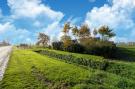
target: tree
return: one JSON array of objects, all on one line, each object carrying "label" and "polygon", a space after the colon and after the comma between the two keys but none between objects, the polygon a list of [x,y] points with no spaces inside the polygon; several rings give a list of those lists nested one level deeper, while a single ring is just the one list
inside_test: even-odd
[{"label": "tree", "polygon": [[98,32],[101,36],[101,39],[104,40],[105,40],[105,36],[107,32],[108,27],[104,26],[101,26],[98,31]]},{"label": "tree", "polygon": [[37,45],[48,46],[48,43],[50,39],[49,36],[43,33],[39,33],[38,38],[38,40]]},{"label": "tree", "polygon": [[113,32],[112,31],[114,30],[109,30],[107,36],[109,37],[107,38],[111,38],[115,36],[117,35]]},{"label": "tree", "polygon": [[71,40],[71,37],[66,35],[64,35],[61,37],[61,41],[64,42],[66,40]]},{"label": "tree", "polygon": [[61,40],[64,44],[64,48],[66,48],[72,44],[72,41],[70,36],[64,35],[61,37]]},{"label": "tree", "polygon": [[81,26],[78,33],[79,43],[83,45],[84,46],[86,46],[85,42],[86,44],[88,40],[91,39],[91,33],[89,28],[88,25],[85,24]]},{"label": "tree", "polygon": [[75,40],[77,40],[77,36],[78,36],[79,29],[75,26],[76,27],[72,28],[72,33],[75,37]]},{"label": "tree", "polygon": [[68,22],[64,24],[63,32],[67,35],[67,34],[71,28],[70,25],[70,23]]},{"label": "tree", "polygon": [[85,25],[82,25],[78,33],[78,34],[80,38],[90,38],[91,34],[90,30],[88,26],[89,25],[83,24]]},{"label": "tree", "polygon": [[99,33],[100,35],[101,33],[102,39],[103,41],[108,40],[110,39],[108,38],[111,38],[115,36],[115,33],[111,31],[114,31],[112,30],[107,26],[101,26],[98,31]]},{"label": "tree", "polygon": [[69,30],[73,27],[71,27],[69,22],[68,22],[64,24],[63,31],[61,31],[65,33],[64,34],[61,38],[62,43],[63,41],[64,48],[67,48],[70,44],[71,46],[72,41],[71,38],[68,33],[69,33]]},{"label": "tree", "polygon": [[99,32],[95,29],[93,30],[93,34],[96,38],[96,36],[98,33]]}]

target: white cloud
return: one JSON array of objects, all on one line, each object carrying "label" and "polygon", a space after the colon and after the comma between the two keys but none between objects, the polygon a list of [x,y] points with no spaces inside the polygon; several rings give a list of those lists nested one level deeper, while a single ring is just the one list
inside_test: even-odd
[{"label": "white cloud", "polygon": [[62,28],[62,27],[59,22],[55,22],[53,23],[49,25],[47,25],[49,26],[43,29],[45,33],[51,36],[50,40],[52,41],[50,42],[59,40]]},{"label": "white cloud", "polygon": [[11,28],[12,28],[9,22],[2,24],[0,24],[0,34],[1,34]]},{"label": "white cloud", "polygon": [[[50,35],[53,35],[59,31],[58,29],[60,28],[60,21],[63,19],[64,15],[62,12],[52,10],[51,8],[41,3],[41,0],[7,0],[8,5],[10,9],[11,13],[7,18],[7,16],[3,16],[1,20],[2,20],[2,23],[0,25],[0,36],[1,34],[0,40],[8,39],[13,43],[34,43],[36,41],[38,32],[47,32],[49,36]],[[1,10],[0,12],[0,17],[1,15]]]},{"label": "white cloud", "polygon": [[74,25],[81,21],[82,18],[80,17],[73,18],[72,16],[68,18],[66,22],[70,22],[71,25]]},{"label": "white cloud", "polygon": [[7,40],[14,43],[19,43],[23,42],[23,43],[27,42],[27,39],[25,38],[29,38],[30,40],[31,34],[28,30],[24,29],[17,29],[14,25],[9,22],[5,22],[7,23],[0,24],[0,29],[1,29],[0,33],[1,37],[0,40],[5,39],[3,40]]},{"label": "white cloud", "polygon": [[48,18],[52,20],[61,20],[63,17],[64,16],[63,13],[54,11],[50,8],[41,3],[41,0],[8,0],[8,4],[11,9],[11,11],[13,15],[14,18],[22,17],[37,18],[37,16],[43,16]]},{"label": "white cloud", "polygon": [[[85,22],[89,24],[92,27],[96,27],[102,25],[108,25],[112,28],[116,30],[114,31],[120,34],[117,35],[120,35],[124,37],[123,33],[127,33],[131,34],[133,29],[135,28],[135,21],[134,23],[135,19],[133,18],[135,18],[134,14],[135,10],[135,0],[113,0],[112,2],[112,6],[107,5],[109,4],[103,4],[105,5],[99,8],[95,7],[91,10],[91,11],[87,13]],[[130,39],[130,36],[129,37]]]}]

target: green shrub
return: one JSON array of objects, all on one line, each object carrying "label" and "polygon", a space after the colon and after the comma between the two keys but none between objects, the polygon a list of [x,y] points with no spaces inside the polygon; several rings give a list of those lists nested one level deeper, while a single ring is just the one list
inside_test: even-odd
[{"label": "green shrub", "polygon": [[77,53],[83,53],[85,48],[80,44],[78,43],[74,43],[72,44],[65,49],[65,51]]},{"label": "green shrub", "polygon": [[110,58],[115,57],[116,54],[115,54],[117,50],[117,49],[116,45],[112,42],[106,41],[101,41],[91,40],[86,44],[88,45],[84,47],[87,47],[85,49],[85,53],[90,54],[101,56],[102,56],[106,58]]},{"label": "green shrub", "polygon": [[83,40],[83,43],[72,43],[66,47],[63,46],[63,42],[53,42],[52,45],[53,49],[58,50],[62,50],[70,52],[79,53],[91,54],[96,55],[102,56],[107,58],[111,58],[116,56],[116,54],[115,54],[117,50],[117,49],[116,45],[112,42],[108,41],[103,41],[91,39],[86,39],[88,40]]},{"label": "green shrub", "polygon": [[45,50],[41,50],[39,51],[35,51],[37,52],[44,55],[48,55],[47,56],[56,58],[60,60],[63,60],[70,63],[76,63],[77,64],[86,66],[91,68],[104,70],[108,62],[106,61],[108,60],[101,60],[103,61],[96,60],[89,58],[90,59],[80,57],[78,58],[71,54],[69,55],[60,54],[55,52]]},{"label": "green shrub", "polygon": [[52,42],[52,45],[53,49],[58,50],[63,50],[63,42]]}]

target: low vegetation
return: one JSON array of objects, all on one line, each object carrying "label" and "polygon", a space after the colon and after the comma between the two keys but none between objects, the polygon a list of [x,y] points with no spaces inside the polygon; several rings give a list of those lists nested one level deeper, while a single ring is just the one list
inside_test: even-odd
[{"label": "low vegetation", "polygon": [[82,57],[78,57],[73,54],[68,53],[62,54],[56,52],[45,50],[36,50],[38,51],[34,51],[44,55],[46,55],[50,57],[59,59],[69,63],[74,63],[79,65],[83,65],[91,68],[98,69],[102,69],[100,70],[105,69],[107,68],[105,68],[107,64],[107,61],[101,58],[99,60],[97,56],[97,58],[95,57],[88,57],[90,58],[84,57],[86,58]]},{"label": "low vegetation", "polygon": [[[11,59],[9,62],[9,64],[5,74],[4,78],[0,84],[0,89],[134,89],[135,87],[135,81],[132,79],[130,79],[116,75],[117,74],[110,73],[103,71],[95,69],[89,68],[88,69],[83,67],[72,64],[66,63],[63,61],[56,60],[56,58],[50,58],[46,56],[42,56],[42,55],[36,53],[29,50],[14,50],[12,54]],[[86,57],[89,55],[83,55]],[[78,56],[81,54],[77,54]]]},{"label": "low vegetation", "polygon": [[52,58],[56,58],[63,61],[74,64],[86,66],[86,67],[96,69],[102,70],[107,72],[112,73],[119,75],[123,77],[126,77],[131,79],[135,79],[135,72],[132,70],[135,69],[134,65],[129,63],[130,64],[123,62],[113,61],[106,59],[102,57],[100,57],[89,55],[79,54],[66,52],[62,53],[62,51],[46,50],[37,50],[35,51],[41,54],[46,55]]},{"label": "low vegetation", "polygon": [[126,61],[135,62],[135,46],[119,46],[117,53],[117,57],[115,58],[119,58],[121,60]]}]

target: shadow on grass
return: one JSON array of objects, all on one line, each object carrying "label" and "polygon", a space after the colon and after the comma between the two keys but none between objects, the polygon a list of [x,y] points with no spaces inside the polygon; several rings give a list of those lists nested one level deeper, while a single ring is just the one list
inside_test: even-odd
[{"label": "shadow on grass", "polygon": [[134,50],[131,48],[129,48],[119,47],[116,53],[116,57],[115,60],[118,60],[131,62],[135,62],[135,48]]}]

